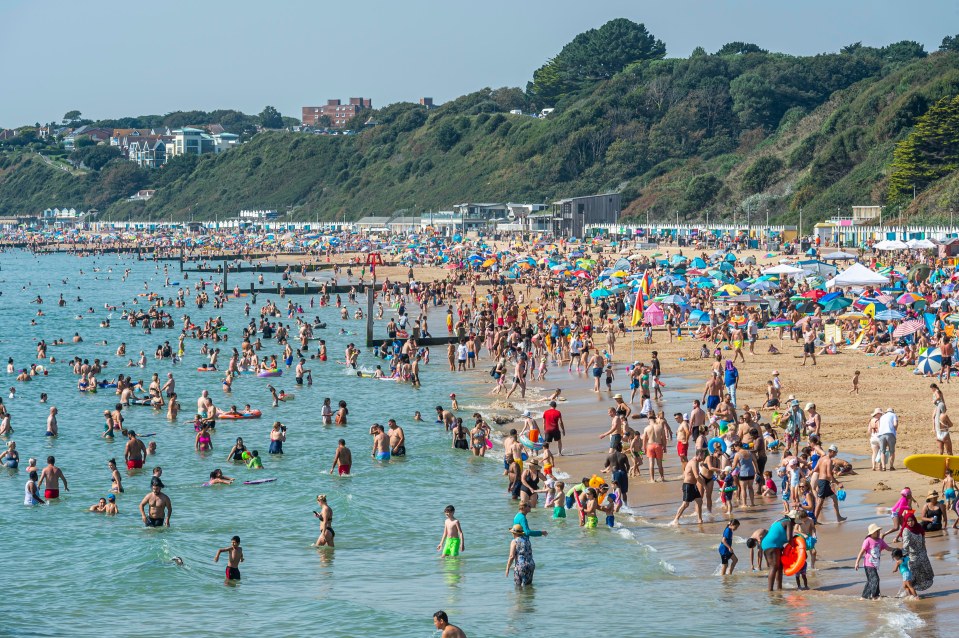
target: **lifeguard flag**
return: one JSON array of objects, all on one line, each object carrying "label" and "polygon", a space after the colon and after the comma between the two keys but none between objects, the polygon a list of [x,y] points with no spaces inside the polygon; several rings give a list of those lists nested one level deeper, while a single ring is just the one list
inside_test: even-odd
[{"label": "lifeguard flag", "polygon": [[640,283],[640,288],[645,296],[649,298],[651,284],[650,275],[649,271],[647,270],[644,275]]},{"label": "lifeguard flag", "polygon": [[643,293],[641,289],[637,290],[636,297],[633,307],[633,313],[631,325],[635,327],[641,323],[644,311]]}]

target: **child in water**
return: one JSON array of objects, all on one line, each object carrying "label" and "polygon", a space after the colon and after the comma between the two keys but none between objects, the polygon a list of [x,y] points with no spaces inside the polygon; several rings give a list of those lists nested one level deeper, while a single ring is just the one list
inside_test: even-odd
[{"label": "child in water", "polygon": [[449,505],[443,510],[446,517],[443,534],[440,543],[437,547],[437,551],[442,551],[443,556],[457,557],[460,551],[465,551],[465,538],[459,521],[454,518],[455,510],[454,506]]},{"label": "child in water", "polygon": [[262,461],[259,457],[257,449],[251,452],[251,457],[247,465],[248,469],[263,469]]},{"label": "child in water", "polygon": [[909,595],[917,598],[919,597],[914,587],[913,580],[913,576],[909,564],[909,557],[904,554],[903,550],[898,548],[893,550],[891,556],[895,562],[894,571],[898,571],[901,575],[903,582],[903,587]]},{"label": "child in water", "polygon": [[738,559],[735,554],[732,546],[733,538],[733,532],[739,528],[740,524],[737,519],[732,519],[724,529],[721,542],[718,548],[722,564],[721,575],[726,575],[728,566],[728,572],[731,576],[738,561]]},{"label": "child in water", "polygon": [[552,504],[553,510],[552,519],[566,519],[565,494],[565,483],[561,481],[557,481],[547,495],[545,506],[548,507]]}]

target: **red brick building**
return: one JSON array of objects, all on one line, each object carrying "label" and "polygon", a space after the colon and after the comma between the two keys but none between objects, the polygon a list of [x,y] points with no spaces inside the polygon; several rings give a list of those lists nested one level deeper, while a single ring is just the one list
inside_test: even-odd
[{"label": "red brick building", "polygon": [[348,104],[343,104],[340,99],[329,100],[325,106],[308,106],[302,107],[302,125],[307,126],[317,125],[317,120],[323,116],[327,116],[330,120],[333,128],[345,128],[350,120],[360,111],[372,109],[371,99],[359,97],[360,98],[350,98]]}]

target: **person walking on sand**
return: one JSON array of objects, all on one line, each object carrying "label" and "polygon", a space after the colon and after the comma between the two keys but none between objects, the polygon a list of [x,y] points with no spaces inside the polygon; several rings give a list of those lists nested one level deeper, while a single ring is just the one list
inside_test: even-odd
[{"label": "person walking on sand", "polygon": [[702,525],[702,504],[703,480],[699,472],[699,465],[705,460],[706,450],[698,449],[693,459],[686,463],[683,469],[682,502],[671,524],[678,525],[680,518],[692,502],[695,506],[698,522]]},{"label": "person walking on sand", "polygon": [[895,453],[898,422],[898,418],[893,408],[889,407],[879,420],[879,427],[877,433],[879,438],[881,454],[880,471],[895,471]]},{"label": "person walking on sand", "polygon": [[548,409],[543,413],[544,431],[544,442],[548,444],[555,441],[558,445],[558,452],[561,457],[563,454],[563,448],[562,437],[566,435],[565,428],[561,412],[557,408],[557,401],[550,401]]}]

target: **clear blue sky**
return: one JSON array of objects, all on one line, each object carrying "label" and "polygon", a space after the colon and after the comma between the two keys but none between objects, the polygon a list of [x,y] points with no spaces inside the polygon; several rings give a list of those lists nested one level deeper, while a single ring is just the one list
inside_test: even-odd
[{"label": "clear blue sky", "polygon": [[125,0],[0,0],[0,127],[60,120],[65,112],[76,108],[89,118],[165,113],[175,110],[231,108],[257,114],[267,103],[296,118],[301,106],[322,104],[327,98],[371,97],[375,106],[429,96],[440,102],[483,87],[525,86],[533,71],[578,33],[620,16],[644,23],[649,31],[666,43],[669,57],[685,57],[699,44],[711,53],[728,41],[751,41],[773,51],[800,54],[834,51],[853,41],[876,46],[906,39],[919,41],[934,52],[944,36],[959,33],[959,4],[952,0],[926,0],[913,7],[891,0],[672,0],[666,3],[637,0],[485,0],[370,0],[358,3],[317,0],[275,0],[263,3],[244,0],[164,0],[156,3]]}]

